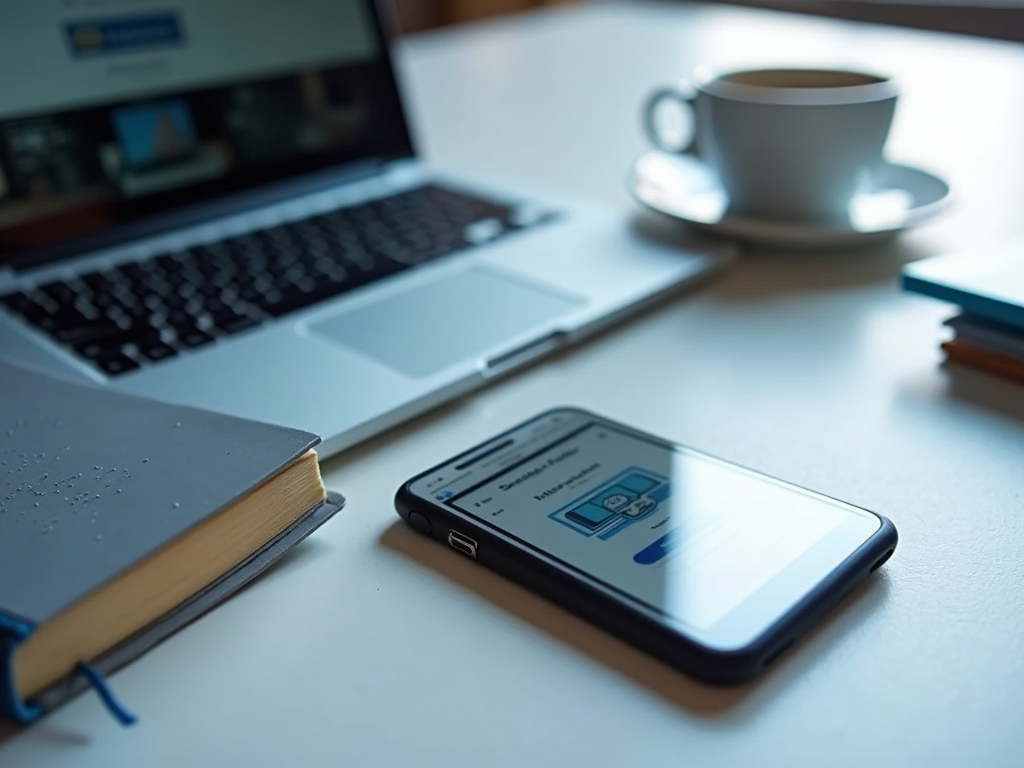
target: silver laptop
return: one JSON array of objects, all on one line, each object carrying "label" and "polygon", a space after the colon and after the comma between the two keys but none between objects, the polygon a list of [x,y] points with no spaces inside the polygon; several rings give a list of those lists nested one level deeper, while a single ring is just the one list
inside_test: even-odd
[{"label": "silver laptop", "polygon": [[368,0],[199,1],[98,5],[11,0],[3,5],[0,41],[7,72],[0,83],[0,355],[68,376],[122,390],[307,429],[323,436],[322,453],[330,454],[594,331],[723,263],[722,254],[661,246],[636,236],[626,215],[580,203],[486,188],[433,174],[416,158],[376,5]]}]

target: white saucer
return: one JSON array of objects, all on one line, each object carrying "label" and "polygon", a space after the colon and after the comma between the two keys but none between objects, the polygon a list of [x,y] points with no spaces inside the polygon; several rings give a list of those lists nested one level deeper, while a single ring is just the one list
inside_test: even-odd
[{"label": "white saucer", "polygon": [[691,155],[674,155],[653,151],[640,157],[634,164],[629,180],[630,189],[640,201],[654,210],[725,236],[760,243],[793,246],[834,246],[860,243],[867,239],[886,237],[932,218],[947,208],[950,196],[949,184],[923,170],[904,165],[886,164],[874,178],[875,189],[858,194],[851,206],[850,222],[831,224],[756,219],[728,214],[728,197],[712,169],[703,160]]}]

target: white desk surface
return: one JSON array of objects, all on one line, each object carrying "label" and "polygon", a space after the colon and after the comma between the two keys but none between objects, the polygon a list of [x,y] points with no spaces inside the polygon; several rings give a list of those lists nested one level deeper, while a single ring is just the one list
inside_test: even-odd
[{"label": "white desk surface", "polygon": [[[890,143],[890,157],[935,169],[955,186],[959,204],[947,217],[880,247],[836,253],[746,253],[731,273],[614,331],[325,463],[327,483],[349,496],[349,506],[265,578],[114,677],[117,692],[143,718],[135,729],[118,728],[91,695],[82,695],[28,731],[0,738],[3,768],[148,766],[571,766],[1022,765],[1024,746],[1024,387],[980,373],[941,367],[937,347],[950,307],[899,292],[900,263],[944,251],[993,243],[1024,230],[1024,47],[743,9],[663,4],[573,6],[412,38],[402,45],[400,61],[423,151],[440,167],[537,185],[634,208],[622,182],[630,161],[645,149],[636,112],[647,89],[705,63],[724,66],[798,62],[851,64],[897,73],[905,88]],[[902,542],[890,564],[759,682],[718,690],[695,682],[402,526],[392,508],[392,493],[406,477],[555,403],[580,405],[886,514],[899,528]]]}]

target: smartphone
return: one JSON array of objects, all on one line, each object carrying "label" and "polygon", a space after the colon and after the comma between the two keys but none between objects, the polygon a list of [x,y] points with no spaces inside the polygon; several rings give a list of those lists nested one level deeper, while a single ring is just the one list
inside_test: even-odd
[{"label": "smartphone", "polygon": [[415,529],[544,596],[696,678],[715,683],[736,683],[751,679],[767,667],[844,596],[891,557],[898,541],[895,526],[882,516],[577,409],[566,408],[548,411],[407,481],[396,494],[396,511]]}]

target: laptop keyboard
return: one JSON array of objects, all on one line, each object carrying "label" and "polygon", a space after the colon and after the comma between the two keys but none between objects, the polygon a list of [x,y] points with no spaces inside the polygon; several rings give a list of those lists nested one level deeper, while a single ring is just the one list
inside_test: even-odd
[{"label": "laptop keyboard", "polygon": [[109,375],[117,375],[175,357],[186,350],[198,348],[452,252],[470,248],[552,219],[552,213],[514,208],[433,184],[399,194],[177,252],[167,253],[0,296],[0,303]]}]

